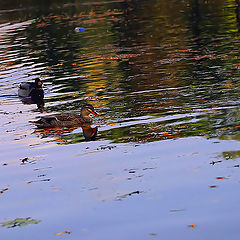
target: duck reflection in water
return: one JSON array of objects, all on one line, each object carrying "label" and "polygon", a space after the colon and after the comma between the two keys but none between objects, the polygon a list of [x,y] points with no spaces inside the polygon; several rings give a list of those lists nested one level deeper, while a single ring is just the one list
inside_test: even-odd
[{"label": "duck reflection in water", "polygon": [[79,127],[65,128],[59,128],[61,127],[51,128],[37,129],[32,133],[41,137],[42,138],[54,137],[55,139],[49,142],[54,142],[71,143],[82,142],[83,140],[82,136],[84,137],[84,141],[92,141],[96,140],[97,133],[98,131],[98,127],[91,127],[91,124],[84,124],[84,126],[80,126],[82,129],[82,133],[76,133],[68,134],[78,128]]},{"label": "duck reflection in water", "polygon": [[85,126],[81,126],[81,127],[83,131],[83,135],[86,141],[91,141],[96,139],[98,128],[96,127],[92,128],[89,124],[88,127],[86,124]]},{"label": "duck reflection in water", "polygon": [[39,78],[36,78],[34,82],[27,82],[21,83],[18,89],[18,95],[23,103],[26,104],[37,104],[38,109],[42,112],[43,112],[44,108],[44,92],[42,88],[43,83],[42,82]]}]

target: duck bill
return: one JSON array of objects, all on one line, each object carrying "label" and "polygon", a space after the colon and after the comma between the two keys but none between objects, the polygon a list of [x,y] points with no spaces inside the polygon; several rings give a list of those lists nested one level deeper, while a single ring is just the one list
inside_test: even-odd
[{"label": "duck bill", "polygon": [[90,112],[96,116],[99,116],[99,114],[98,114],[94,111],[92,111]]},{"label": "duck bill", "polygon": [[37,84],[40,88],[42,85],[42,81],[38,81]]},{"label": "duck bill", "polygon": [[95,115],[96,116],[100,115],[98,114],[93,110],[89,108],[88,109],[88,110],[90,113]]}]

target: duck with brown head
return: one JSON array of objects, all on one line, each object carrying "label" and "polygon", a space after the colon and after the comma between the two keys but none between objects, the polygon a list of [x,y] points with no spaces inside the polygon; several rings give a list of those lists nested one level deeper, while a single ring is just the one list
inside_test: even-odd
[{"label": "duck with brown head", "polygon": [[81,112],[80,115],[75,114],[71,113],[66,113],[49,115],[40,117],[40,119],[36,121],[30,123],[34,123],[37,127],[42,128],[62,127],[68,127],[81,126],[88,123],[88,124],[92,123],[92,119],[90,115],[91,114],[97,116],[99,115],[95,112],[94,107],[90,104],[86,104],[81,108]]}]

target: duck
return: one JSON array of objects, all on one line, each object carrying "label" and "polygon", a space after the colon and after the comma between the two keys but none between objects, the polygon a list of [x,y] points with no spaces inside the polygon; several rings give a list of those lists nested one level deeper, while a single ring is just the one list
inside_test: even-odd
[{"label": "duck", "polygon": [[20,84],[18,90],[18,95],[23,103],[26,104],[37,104],[38,108],[42,112],[43,112],[44,106],[44,92],[42,88],[43,83],[42,82],[39,78],[36,78],[34,82],[25,82]]},{"label": "duck", "polygon": [[43,83],[42,82],[39,78],[36,78],[34,82],[26,82],[22,83],[19,85],[18,94],[21,97],[27,97],[38,94],[39,96],[43,98],[44,97],[44,93],[42,87]]},{"label": "duck", "polygon": [[39,120],[31,122],[29,122],[34,124],[39,128],[44,128],[63,127],[68,127],[83,126],[86,124],[91,124],[92,122],[92,117],[89,115],[91,114],[96,116],[100,115],[96,113],[92,104],[86,104],[82,106],[80,113],[80,115],[71,113],[62,113],[45,116],[41,116]]}]

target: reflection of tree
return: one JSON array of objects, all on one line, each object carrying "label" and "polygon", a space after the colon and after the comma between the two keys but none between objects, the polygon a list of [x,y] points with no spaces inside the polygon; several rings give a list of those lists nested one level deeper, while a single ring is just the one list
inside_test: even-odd
[{"label": "reflection of tree", "polygon": [[223,154],[219,156],[222,157],[226,159],[227,160],[231,160],[229,159],[234,160],[240,158],[240,151],[226,151],[222,153]]},{"label": "reflection of tree", "polygon": [[[70,4],[71,7],[67,7],[61,8],[66,1],[48,1],[48,3],[43,2],[33,1],[30,8],[27,2],[22,5],[25,14],[24,18],[16,13],[15,17],[15,21],[21,21],[27,18],[31,15],[31,19],[35,19],[33,23],[27,29],[24,33],[24,39],[20,44],[27,45],[29,49],[24,49],[23,55],[27,57],[36,64],[44,64],[45,70],[41,73],[54,85],[59,86],[60,92],[63,94],[71,92],[77,92],[74,97],[81,97],[80,93],[85,97],[101,97],[101,91],[95,91],[101,88],[103,93],[114,88],[113,79],[123,77],[116,67],[116,61],[111,61],[105,62],[100,59],[106,57],[105,53],[112,55],[111,50],[104,49],[106,45],[112,46],[113,39],[110,34],[107,38],[102,34],[110,30],[110,23],[107,19],[119,14],[115,11],[107,11],[105,5],[92,7],[88,10],[83,4]],[[82,24],[85,22],[88,35],[74,32],[75,25]],[[103,13],[94,13],[95,8]],[[52,98],[51,101],[58,101],[59,99]],[[21,31],[18,38],[23,37]],[[105,74],[111,70],[111,74]],[[19,50],[15,52],[19,55]],[[16,8],[18,7],[18,3],[16,3]],[[12,8],[7,5],[6,8]]]},{"label": "reflection of tree", "polygon": [[162,117],[151,119],[146,120],[145,123],[130,124],[129,126],[117,126],[113,127],[109,130],[100,132],[101,136],[104,136],[110,139],[114,142],[133,142],[142,143],[163,140],[168,139],[172,139],[188,137],[195,136],[203,136],[211,138],[219,138],[223,140],[228,140],[230,139],[240,141],[239,128],[240,126],[236,124],[239,122],[239,115],[236,115],[234,111],[221,110],[221,114],[208,111],[204,114],[204,113],[194,115],[190,115],[184,114],[176,115],[175,118],[171,118]]},{"label": "reflection of tree", "polygon": [[239,33],[240,31],[240,1],[239,0],[235,0],[236,2],[237,7],[236,8],[236,16],[238,28]]},{"label": "reflection of tree", "polygon": [[[193,79],[197,81],[205,81],[218,82],[226,80],[232,75],[233,67],[236,63],[236,57],[237,52],[235,52],[236,46],[232,46],[232,37],[231,39],[232,33],[237,31],[235,17],[235,12],[233,9],[237,8],[233,0],[227,3],[223,1],[213,2],[206,4],[199,4],[198,0],[191,1],[192,18],[190,18],[190,22],[192,22],[192,30],[195,42],[192,46],[200,56],[194,55],[192,56],[196,61],[191,73]],[[229,9],[228,17],[221,14],[221,10],[225,8]],[[214,18],[219,23],[213,24]],[[230,52],[233,55],[226,59]],[[214,13],[211,12],[213,8],[215,9]],[[224,33],[225,37],[222,37]]]},{"label": "reflection of tree", "polygon": [[[48,107],[48,111],[69,109],[76,110],[86,97],[96,100],[94,105],[101,106],[106,121],[114,119],[125,119],[130,117],[152,116],[156,117],[163,116],[167,117],[182,113],[188,115],[193,112],[203,112],[223,105],[227,110],[218,109],[212,114],[202,114],[202,118],[195,123],[191,123],[179,130],[179,123],[175,121],[176,127],[169,127],[166,122],[159,122],[167,131],[152,123],[130,127],[113,129],[112,133],[115,139],[131,136],[137,139],[143,138],[149,140],[182,136],[201,135],[217,136],[220,128],[227,128],[226,135],[235,133],[233,129],[238,119],[238,111],[234,105],[239,95],[239,91],[237,87],[238,73],[238,66],[239,40],[235,38],[239,25],[239,0],[226,1],[222,0],[206,1],[192,0],[187,3],[183,1],[128,1],[110,4],[98,2],[88,2],[88,7],[76,1],[35,1],[10,1],[0,4],[4,9],[19,8],[20,3],[23,11],[18,11],[14,14],[6,13],[0,16],[3,22],[11,20],[18,21],[24,21],[28,19],[36,19],[25,31],[20,31],[14,35],[9,36],[9,45],[17,43],[21,45],[21,52],[18,46],[12,48],[16,53],[16,60],[12,64],[25,63],[22,59],[27,56],[29,62],[41,65],[43,74],[53,87],[56,92],[46,101],[51,101],[52,106]],[[75,33],[73,28],[82,24],[87,30],[83,33]],[[227,88],[225,81],[230,82]]]}]

